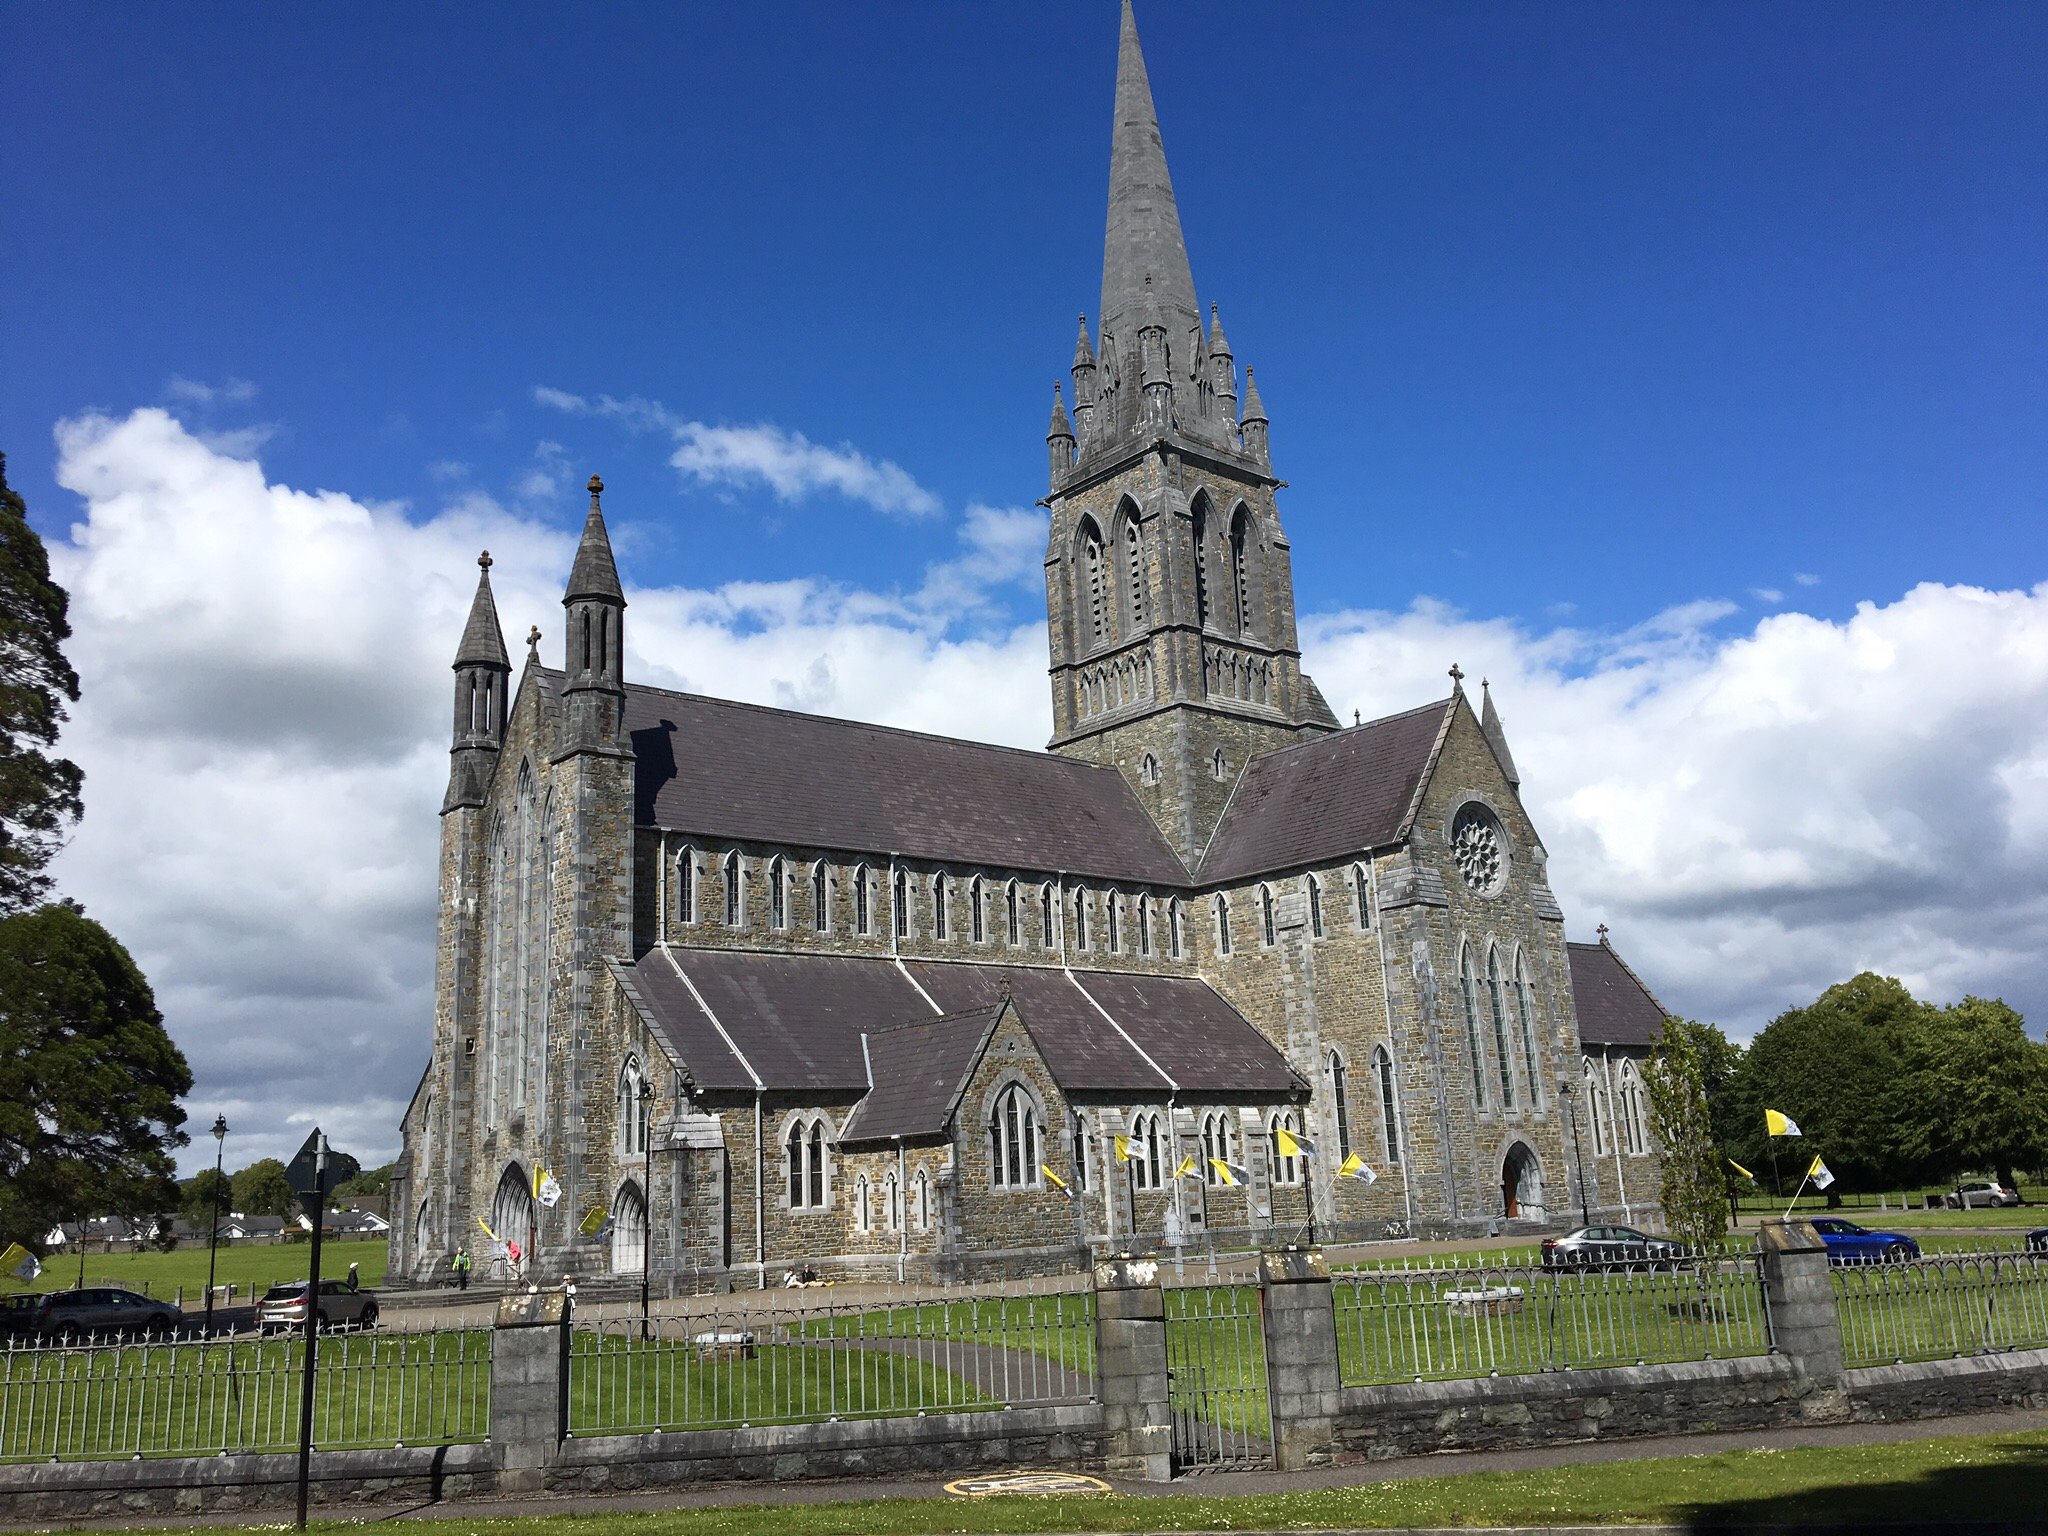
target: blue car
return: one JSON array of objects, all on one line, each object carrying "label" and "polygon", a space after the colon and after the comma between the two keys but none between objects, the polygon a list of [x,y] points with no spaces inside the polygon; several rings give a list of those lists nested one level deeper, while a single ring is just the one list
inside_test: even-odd
[{"label": "blue car", "polygon": [[1830,1217],[1819,1217],[1811,1220],[1811,1224],[1826,1245],[1830,1262],[1834,1264],[1862,1264],[1900,1262],[1920,1257],[1921,1250],[1915,1240],[1902,1233],[1870,1230],[1845,1219]]}]

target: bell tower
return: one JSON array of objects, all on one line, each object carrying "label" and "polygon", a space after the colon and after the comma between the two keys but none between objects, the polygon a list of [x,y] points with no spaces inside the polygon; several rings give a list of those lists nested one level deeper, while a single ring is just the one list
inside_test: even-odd
[{"label": "bell tower", "polygon": [[1204,327],[1130,0],[1123,0],[1101,305],[1094,339],[1083,315],[1072,364],[1072,418],[1057,393],[1048,437],[1051,525],[1045,560],[1054,720],[1053,750],[1122,770],[1184,861],[1198,859],[1246,758],[1338,726],[1318,689],[1300,669],[1289,544],[1279,522],[1263,404],[1248,369],[1240,414],[1235,360],[1214,305]]}]

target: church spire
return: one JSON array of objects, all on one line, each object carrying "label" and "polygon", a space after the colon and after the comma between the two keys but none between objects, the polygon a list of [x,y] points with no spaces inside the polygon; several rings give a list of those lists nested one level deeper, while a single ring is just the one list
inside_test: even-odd
[{"label": "church spire", "polygon": [[588,484],[590,506],[563,600],[566,611],[563,697],[565,706],[564,744],[567,751],[619,751],[624,745],[623,612],[626,606],[600,504],[603,482],[594,474]]},{"label": "church spire", "polygon": [[1148,324],[1161,325],[1177,346],[1200,327],[1200,314],[1176,202],[1166,163],[1160,129],[1130,0],[1123,0],[1118,64],[1100,326],[1124,346],[1136,341],[1137,332]]},{"label": "church spire", "polygon": [[450,777],[442,812],[481,805],[486,802],[491,773],[504,736],[509,665],[489,577],[492,558],[487,550],[478,557],[479,581],[453,665],[455,690]]}]

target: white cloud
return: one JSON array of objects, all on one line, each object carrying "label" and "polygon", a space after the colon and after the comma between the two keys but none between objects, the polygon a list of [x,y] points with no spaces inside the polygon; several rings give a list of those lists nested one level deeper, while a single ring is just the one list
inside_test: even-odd
[{"label": "white cloud", "polygon": [[1808,588],[1819,585],[1822,579],[1819,575],[1811,573],[1801,572],[1795,574],[1794,580],[1797,585]]},{"label": "white cloud", "polygon": [[174,375],[165,386],[166,395],[182,404],[204,406],[220,403],[245,403],[254,399],[258,391],[256,385],[249,380],[231,377],[219,386]]},{"label": "white cloud", "polygon": [[1757,601],[1768,606],[1781,606],[1785,600],[1785,594],[1781,589],[1766,587],[1754,587],[1750,589],[1750,596]]},{"label": "white cloud", "polygon": [[687,478],[706,485],[735,490],[766,488],[781,502],[796,502],[822,492],[834,493],[889,515],[911,518],[935,517],[941,510],[940,500],[893,461],[872,459],[846,442],[833,448],[813,442],[799,432],[767,423],[722,427],[677,416],[656,402],[600,396],[594,401],[553,387],[537,386],[533,392],[538,403],[569,413],[609,416],[636,430],[663,430],[678,444],[669,463]]},{"label": "white cloud", "polygon": [[[58,474],[85,512],[52,560],[73,595],[74,655],[86,688],[66,746],[87,769],[87,818],[58,875],[137,952],[199,1074],[195,1119],[226,1109],[243,1158],[292,1150],[311,1115],[360,1156],[384,1157],[429,1045],[437,800],[444,784],[449,659],[485,544],[509,641],[555,616],[570,540],[475,493],[428,515],[268,482],[259,464],[219,452],[159,410],[63,423]],[[1306,659],[1340,715],[1385,713],[1443,694],[1451,661],[1492,681],[1575,936],[1602,922],[1673,1007],[1746,1029],[1864,964],[1888,970],[1938,998],[1985,991],[2048,1015],[2048,587],[2000,593],[1929,584],[1837,623],[1785,612],[1741,629],[1726,603],[1687,604],[1616,635],[1471,617],[1439,605],[1304,617]],[[970,508],[957,548],[903,592],[873,592],[820,580],[635,591],[627,632],[631,674],[650,682],[1022,745],[1042,746],[1048,728],[1042,624],[1003,622],[1002,586],[1034,583],[1044,524],[1029,510]]]}]

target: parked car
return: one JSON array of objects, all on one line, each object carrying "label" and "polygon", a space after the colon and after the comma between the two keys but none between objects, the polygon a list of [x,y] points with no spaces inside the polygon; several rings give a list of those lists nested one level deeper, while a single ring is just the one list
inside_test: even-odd
[{"label": "parked car", "polygon": [[76,1289],[51,1293],[40,1298],[28,1332],[41,1339],[70,1343],[92,1338],[136,1334],[152,1337],[170,1337],[184,1326],[184,1315],[176,1305],[123,1289],[109,1287]]},{"label": "parked car", "polygon": [[1815,1217],[1810,1223],[1826,1245],[1830,1264],[1857,1264],[1899,1262],[1920,1257],[1921,1250],[1914,1238],[1898,1232],[1870,1230],[1846,1219],[1831,1217]]},{"label": "parked car", "polygon": [[2027,1247],[2029,1251],[2048,1253],[2048,1226],[2028,1232],[2026,1239]]},{"label": "parked car", "polygon": [[18,1293],[0,1296],[0,1340],[18,1339],[32,1335],[35,1330],[35,1321],[45,1299],[44,1295],[36,1293]]},{"label": "parked car", "polygon": [[[376,1325],[379,1309],[374,1291],[353,1287],[340,1280],[322,1280],[318,1294],[319,1320],[323,1330],[345,1327],[368,1328]],[[303,1329],[306,1319],[307,1282],[301,1281],[272,1285],[257,1309],[259,1330],[265,1334]]]},{"label": "parked car", "polygon": [[1573,1269],[1620,1269],[1647,1268],[1681,1259],[1687,1251],[1684,1245],[1673,1240],[1657,1238],[1628,1226],[1606,1225],[1581,1228],[1557,1238],[1545,1238],[1541,1244],[1542,1262],[1546,1267]]},{"label": "parked car", "polygon": [[1960,1186],[1944,1195],[1944,1204],[1951,1209],[1963,1209],[1979,1207],[2000,1207],[2017,1206],[2020,1202],[2017,1192],[1994,1181],[1983,1181]]}]

